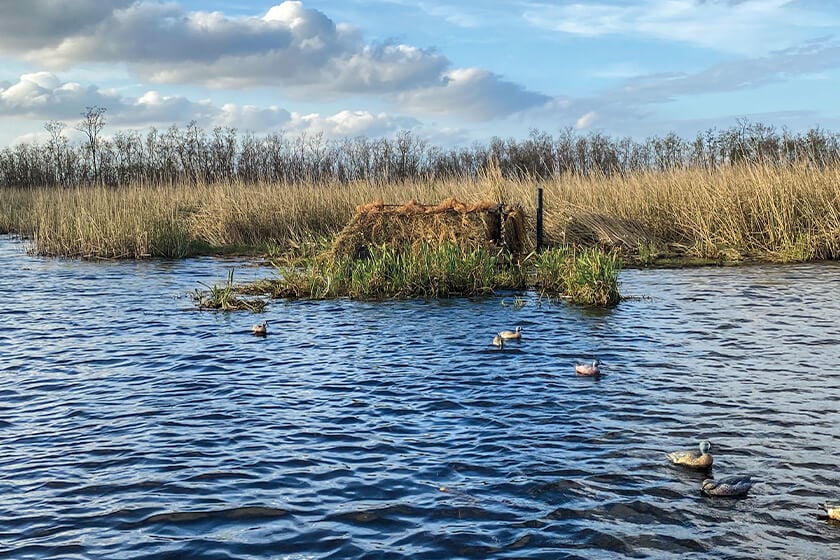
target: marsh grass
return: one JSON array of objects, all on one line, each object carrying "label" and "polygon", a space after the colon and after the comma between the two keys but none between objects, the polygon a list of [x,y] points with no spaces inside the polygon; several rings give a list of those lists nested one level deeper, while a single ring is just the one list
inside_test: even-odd
[{"label": "marsh grass", "polygon": [[34,220],[33,189],[23,188],[21,189],[8,189],[0,191],[0,234],[16,234],[31,237],[34,229]]},{"label": "marsh grass", "polygon": [[[176,185],[172,186],[84,187],[68,189],[4,189],[0,202],[0,231],[19,233],[31,239],[34,253],[93,258],[175,257],[222,252],[224,247],[279,255],[335,236],[350,219],[357,205],[380,199],[397,205],[412,199],[430,203],[452,196],[469,203],[490,200],[523,206],[527,215],[534,216],[536,186],[543,186],[545,241],[548,247],[597,244],[608,250],[617,249],[627,262],[651,265],[680,258],[709,262],[753,260],[783,262],[838,258],[840,254],[840,166],[755,164],[708,169],[697,168],[607,176],[558,175],[548,180],[507,179],[492,166],[476,178],[433,182],[417,180],[385,184],[349,183]],[[571,222],[589,230],[590,236],[576,239]],[[624,225],[622,232],[605,226]]]},{"label": "marsh grass", "polygon": [[201,283],[207,290],[196,289],[191,295],[198,308],[204,310],[215,310],[228,311],[245,310],[253,312],[262,312],[267,304],[265,300],[258,298],[249,299],[237,297],[237,288],[234,283],[234,271],[232,267],[228,273],[228,278],[226,284],[220,286],[215,284],[211,286]]},{"label": "marsh grass", "polygon": [[452,243],[434,244],[422,243],[410,248],[384,246],[372,247],[367,258],[339,257],[326,253],[293,266],[277,266],[277,280],[261,281],[245,288],[247,293],[267,293],[274,297],[297,299],[326,299],[341,297],[370,300],[416,298],[431,298],[482,295],[490,294],[499,289],[524,289],[525,278],[506,255],[491,252],[484,248],[466,249]]},{"label": "marsh grass", "polygon": [[31,236],[35,252],[42,255],[93,258],[183,257],[190,254],[191,237],[181,214],[184,204],[181,197],[167,192],[165,196],[161,189],[144,188],[117,190],[100,187],[51,190],[42,189],[33,191],[32,209],[33,223],[21,233]]},{"label": "marsh grass", "polygon": [[372,248],[366,258],[336,257],[331,253],[308,259],[293,266],[277,266],[275,279],[259,281],[239,287],[240,293],[267,294],[275,298],[320,300],[342,297],[365,300],[420,298],[437,298],[490,295],[501,291],[537,288],[544,297],[565,299],[574,303],[586,305],[612,306],[619,302],[618,277],[620,262],[617,256],[594,248],[578,253],[568,248],[559,248],[515,260],[505,253],[493,252],[483,248],[469,249],[448,242],[403,247],[381,246]]},{"label": "marsh grass", "polygon": [[639,224],[649,237],[636,254],[655,263],[660,258],[684,257],[719,261],[759,260],[787,262],[796,260],[835,259],[840,255],[840,167],[818,168],[809,165],[788,166],[752,165],[711,170],[699,169],[677,170],[659,173],[642,173],[606,178],[590,178],[568,177],[564,182],[556,181],[546,187],[548,229],[553,236],[559,233],[558,223],[574,214],[599,213]]},{"label": "marsh grass", "polygon": [[618,287],[618,277],[623,263],[616,252],[606,252],[597,247],[589,248],[579,248],[572,246],[564,246],[550,249],[535,255],[533,264],[535,281],[535,287],[540,294],[552,298],[564,298],[576,304],[608,307],[620,303],[621,297]]},{"label": "marsh grass", "polygon": [[607,307],[620,303],[621,297],[618,288],[618,279],[621,268],[621,261],[616,253],[606,253],[597,248],[585,248],[578,251],[573,250],[565,270],[565,296],[575,303]]}]

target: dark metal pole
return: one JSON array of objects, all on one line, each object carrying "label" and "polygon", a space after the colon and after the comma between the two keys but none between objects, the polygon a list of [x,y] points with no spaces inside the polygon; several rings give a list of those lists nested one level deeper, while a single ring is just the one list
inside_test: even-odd
[{"label": "dark metal pole", "polygon": [[543,243],[543,188],[538,186],[537,195],[536,229],[536,250],[538,253],[542,251]]}]

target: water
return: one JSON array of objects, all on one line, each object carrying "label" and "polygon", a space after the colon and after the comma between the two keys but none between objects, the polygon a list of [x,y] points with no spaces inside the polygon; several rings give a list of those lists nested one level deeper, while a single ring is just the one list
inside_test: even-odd
[{"label": "water", "polygon": [[[840,386],[840,265],[830,264],[622,272],[622,293],[640,296],[606,312],[541,303],[530,293],[518,309],[512,296],[471,301],[273,303],[268,307],[269,337],[257,338],[247,332],[260,316],[195,311],[187,294],[201,283],[222,283],[234,261],[207,259],[166,262],[85,262],[29,257],[17,241],[0,239],[0,504],[0,558],[824,558],[840,556],[840,526],[816,518],[821,501],[839,499],[837,459]],[[705,498],[698,491],[704,475],[671,467],[663,453],[695,446],[701,437],[712,440],[716,477],[748,474],[759,480],[746,499]],[[598,356],[607,364],[599,380],[574,376],[573,361]],[[524,341],[499,351],[489,344],[497,329],[523,326]],[[239,266],[236,280],[265,276],[267,269]]]}]

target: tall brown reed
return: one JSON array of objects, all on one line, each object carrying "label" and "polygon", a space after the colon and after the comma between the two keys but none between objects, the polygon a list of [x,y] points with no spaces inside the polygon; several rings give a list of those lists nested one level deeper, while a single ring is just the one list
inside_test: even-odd
[{"label": "tall brown reed", "polygon": [[549,246],[567,243],[566,229],[571,217],[590,215],[622,219],[638,225],[654,243],[676,255],[735,260],[747,258],[784,261],[840,258],[840,165],[820,169],[806,164],[794,166],[750,165],[709,170],[700,168],[606,176],[559,175],[550,180],[506,179],[492,166],[474,180],[410,181],[376,185],[368,183],[245,184],[181,185],[158,187],[139,185],[118,188],[84,187],[69,189],[5,189],[0,200],[0,229],[31,236],[35,252],[51,255],[101,257],[184,256],[200,247],[241,245],[271,247],[280,252],[311,240],[331,237],[347,223],[356,206],[382,198],[387,203],[403,203],[411,199],[434,203],[452,195],[466,202],[490,200],[520,205],[533,216],[536,186],[544,187],[546,240]]},{"label": "tall brown reed", "polygon": [[685,255],[715,259],[738,260],[745,258],[782,261],[821,259],[840,258],[840,167],[820,169],[807,165],[783,167],[752,165],[714,170],[692,169],[604,178],[565,177],[546,184],[547,222],[556,233],[559,221],[574,213],[594,212],[634,221],[662,243],[672,245]]},{"label": "tall brown reed", "polygon": [[0,234],[18,234],[31,237],[34,231],[33,200],[33,189],[24,188],[7,189],[0,192]]},{"label": "tall brown reed", "polygon": [[101,258],[183,257],[189,253],[190,238],[183,215],[184,209],[188,207],[189,198],[186,192],[147,187],[114,190],[102,186],[70,189],[33,191],[32,207],[33,223],[31,229],[35,252],[44,255]]}]

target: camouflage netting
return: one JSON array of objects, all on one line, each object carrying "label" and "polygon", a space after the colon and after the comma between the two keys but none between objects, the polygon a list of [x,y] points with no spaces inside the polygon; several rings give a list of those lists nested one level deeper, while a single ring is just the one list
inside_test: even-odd
[{"label": "camouflage netting", "polygon": [[402,205],[386,205],[381,201],[358,206],[353,217],[334,242],[332,249],[334,255],[341,257],[365,258],[371,246],[415,246],[420,243],[434,243],[453,242],[464,248],[486,248],[505,249],[514,255],[520,255],[530,250],[525,213],[519,206],[507,206],[492,202],[467,204],[450,197],[437,205],[423,205],[414,200]]}]

